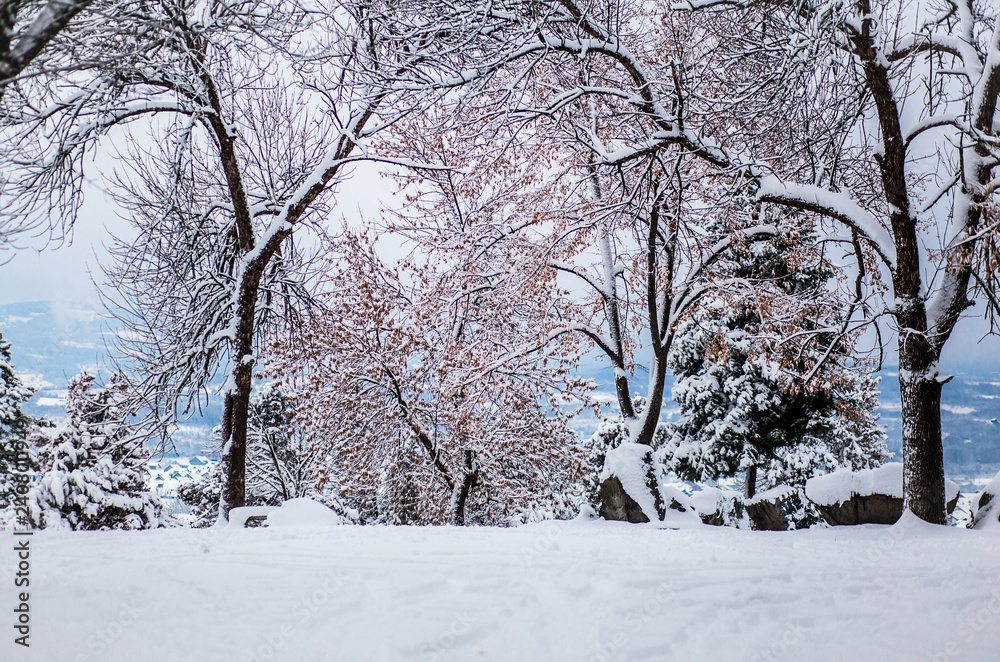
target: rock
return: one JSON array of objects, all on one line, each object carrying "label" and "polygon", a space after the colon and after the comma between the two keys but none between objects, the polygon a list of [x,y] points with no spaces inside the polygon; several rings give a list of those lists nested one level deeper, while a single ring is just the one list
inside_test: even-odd
[{"label": "rock", "polygon": [[[832,473],[809,479],[806,484],[806,495],[816,506],[822,516],[830,525],[895,524],[903,514],[903,466],[899,463],[887,463],[875,469],[853,472],[848,469],[841,469]],[[951,514],[956,507],[959,495],[959,487],[954,481],[946,480],[947,513]]]},{"label": "rock", "polygon": [[727,526],[740,527],[744,517],[745,510],[741,493],[734,490],[724,490],[714,487],[703,487],[689,498],[695,510],[704,524],[715,526]]},{"label": "rock", "polygon": [[780,486],[763,492],[748,500],[744,504],[754,530],[767,531],[786,531],[789,527],[787,519],[779,504],[790,497],[795,492],[789,486]]},{"label": "rock", "polygon": [[959,500],[960,493],[956,492],[954,496],[951,500],[947,502],[946,506],[947,512],[950,516],[954,511],[957,506],[958,498]]},{"label": "rock", "polygon": [[753,524],[754,530],[771,531],[786,531],[788,528],[788,523],[784,515],[776,503],[768,501],[760,501],[746,505],[746,510]]},{"label": "rock", "polygon": [[882,494],[875,494],[862,496],[855,494],[846,501],[835,504],[816,504],[817,508],[828,524],[833,525],[853,525],[870,523],[879,524],[893,524],[901,517],[903,510],[903,498]]},{"label": "rock", "polygon": [[626,521],[636,523],[664,520],[664,510],[651,463],[651,450],[649,446],[626,442],[606,452],[603,469],[599,477],[600,485],[598,496],[601,502],[600,515],[608,520]]},{"label": "rock", "polygon": [[976,512],[968,527],[978,529],[991,529],[1000,528],[1000,492],[1000,472],[985,487],[978,499]]},{"label": "rock", "polygon": [[600,506],[599,515],[607,520],[624,521],[632,523],[643,523],[651,521],[636,501],[625,491],[618,476],[610,475],[602,482],[599,490]]}]

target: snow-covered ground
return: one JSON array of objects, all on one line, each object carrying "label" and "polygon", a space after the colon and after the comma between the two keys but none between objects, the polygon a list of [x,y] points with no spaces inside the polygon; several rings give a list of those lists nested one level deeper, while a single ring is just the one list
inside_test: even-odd
[{"label": "snow-covered ground", "polygon": [[13,645],[13,553],[9,543],[0,557],[2,632],[0,660],[49,662],[105,660],[131,662],[442,660],[583,661],[642,660],[686,661],[767,660],[992,661],[1000,658],[1000,537],[993,533],[929,526],[906,516],[896,525],[765,533],[703,526],[675,530],[600,521],[549,522],[514,529],[362,526],[204,530],[176,529],[145,532],[36,532],[31,538],[31,649]]}]

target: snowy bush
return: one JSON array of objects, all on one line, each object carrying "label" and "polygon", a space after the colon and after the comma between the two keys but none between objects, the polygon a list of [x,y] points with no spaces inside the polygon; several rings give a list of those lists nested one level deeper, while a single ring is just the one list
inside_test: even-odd
[{"label": "snowy bush", "polygon": [[70,380],[67,401],[67,424],[53,432],[40,435],[48,462],[40,479],[29,494],[29,511],[33,526],[41,528],[69,528],[77,530],[148,529],[165,524],[162,504],[153,492],[147,489],[145,465],[149,457],[140,437],[136,435],[126,422],[127,414],[119,408],[127,393],[126,379],[117,372],[105,386],[92,389],[95,377],[84,372]]}]

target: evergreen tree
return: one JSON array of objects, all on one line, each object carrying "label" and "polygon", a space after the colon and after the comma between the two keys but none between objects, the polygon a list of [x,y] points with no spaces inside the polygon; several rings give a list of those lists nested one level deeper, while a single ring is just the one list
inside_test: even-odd
[{"label": "evergreen tree", "polygon": [[830,447],[839,467],[847,467],[854,471],[879,467],[893,456],[885,444],[886,433],[877,423],[879,416],[873,412],[878,407],[879,385],[880,378],[865,374],[859,380],[851,384],[848,391],[840,400],[849,406],[839,416]]},{"label": "evergreen tree", "polygon": [[[295,420],[295,398],[279,386],[270,384],[252,398],[248,412],[246,486],[246,506],[278,505],[292,498],[309,497],[322,502],[341,514],[346,514],[336,498],[319,492],[316,486],[319,481],[317,455],[305,438]],[[178,498],[189,506],[195,519],[194,527],[211,526],[217,520],[222,481],[222,474],[217,470],[207,475],[204,479],[183,484],[178,489]],[[214,432],[221,441],[221,428],[215,428]]]},{"label": "evergreen tree", "polygon": [[[22,409],[22,405],[33,395],[33,390],[25,386],[15,374],[12,363],[11,344],[3,339],[2,331],[0,334],[0,442],[5,444],[10,440],[18,439],[22,440],[26,439],[31,425],[35,422],[33,418],[25,414]],[[0,460],[0,472],[3,472],[2,458]]]},{"label": "evergreen tree", "polygon": [[[681,418],[671,425],[665,452],[672,470],[690,480],[716,479],[747,472],[747,497],[756,492],[757,470],[784,453],[790,466],[800,466],[805,457],[800,450],[793,455],[783,449],[813,447],[829,436],[837,403],[830,392],[822,389],[792,388],[777,358],[760,348],[759,341],[767,332],[760,314],[749,298],[732,300],[722,295],[707,302],[699,319],[683,322],[668,360],[676,379],[671,395],[681,408]],[[783,257],[791,247],[787,240],[760,241],[733,255],[727,266],[731,274],[762,287],[778,288],[787,295],[813,296],[832,275],[824,264],[793,268]]]},{"label": "evergreen tree", "polygon": [[25,477],[27,471],[37,471],[39,467],[37,457],[27,440],[34,426],[48,424],[43,420],[36,419],[24,413],[22,406],[33,394],[33,390],[23,384],[14,372],[12,363],[11,344],[4,340],[0,331],[0,528],[13,517],[13,504],[18,493],[23,499],[23,493],[26,488],[26,478],[17,478],[18,474]]},{"label": "evergreen tree", "polygon": [[252,400],[248,420],[248,440],[246,488],[248,498],[257,503],[272,505],[277,505],[287,500],[309,495],[315,490],[317,453],[310,447],[295,420],[295,410],[296,402],[293,396],[276,384],[269,384]]},{"label": "evergreen tree", "polygon": [[[698,314],[682,324],[668,360],[676,379],[672,394],[681,409],[681,418],[669,426],[668,440],[660,452],[667,466],[688,480],[716,479],[746,473],[746,497],[752,497],[758,488],[782,484],[801,487],[809,476],[826,472],[847,461],[880,464],[885,455],[882,433],[871,412],[877,402],[872,380],[855,381],[845,342],[835,343],[826,364],[809,384],[798,383],[787,375],[804,372],[818,358],[815,347],[828,347],[832,341],[819,331],[839,312],[827,284],[835,274],[822,255],[801,247],[813,245],[814,232],[802,226],[792,233],[734,248],[716,268],[719,276],[748,283],[753,288],[736,294],[722,292],[706,299]],[[812,347],[786,342],[790,337],[817,335],[821,341]],[[801,498],[799,524],[812,520],[805,498]]]},{"label": "evergreen tree", "polygon": [[34,436],[42,446],[40,454],[46,461],[43,475],[29,495],[29,509],[33,525],[40,528],[69,528],[77,530],[133,529],[156,528],[164,523],[162,503],[146,486],[146,465],[149,455],[141,439],[127,422],[127,413],[122,407],[128,392],[127,378],[121,373],[114,374],[105,386],[93,388],[95,377],[83,372],[70,380],[67,398],[67,423],[52,433]]}]

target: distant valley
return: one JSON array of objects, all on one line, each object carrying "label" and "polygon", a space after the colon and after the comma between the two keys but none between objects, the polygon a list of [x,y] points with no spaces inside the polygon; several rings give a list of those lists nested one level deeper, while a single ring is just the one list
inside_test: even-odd
[{"label": "distant valley", "polygon": [[[36,392],[27,408],[30,413],[57,420],[63,418],[67,379],[85,368],[106,375],[108,370],[107,347],[116,331],[100,312],[82,305],[47,302],[32,302],[0,306],[0,330],[12,346],[14,368]],[[950,475],[969,478],[995,474],[1000,468],[1000,372],[976,374],[966,370],[944,387],[942,415],[946,469]],[[182,424],[173,438],[176,455],[182,457],[213,456],[211,430],[222,418],[219,397],[212,397],[202,412]],[[901,425],[898,386],[894,369],[887,369],[882,373],[880,419],[887,431],[890,450],[900,454]],[[608,413],[615,412],[611,371],[595,363],[581,367],[581,373],[595,380],[603,399],[609,403]],[[583,413],[574,423],[579,434],[590,435],[600,422],[590,413]],[[669,420],[677,415],[676,406],[669,402],[665,406],[664,419]]]}]

